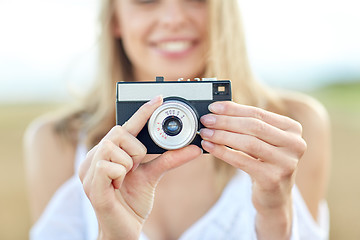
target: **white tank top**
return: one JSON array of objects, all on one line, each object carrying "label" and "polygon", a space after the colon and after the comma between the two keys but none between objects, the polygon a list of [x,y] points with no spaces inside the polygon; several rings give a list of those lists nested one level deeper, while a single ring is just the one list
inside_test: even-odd
[{"label": "white tank top", "polygon": [[[77,171],[81,162],[85,159],[87,151],[84,145],[79,145],[77,150],[75,163],[74,165],[76,174],[61,186],[54,195],[48,205],[41,217],[33,227],[30,232],[30,239],[39,240],[46,240],[50,239],[57,240],[75,240],[80,239],[93,240],[97,239],[98,233],[98,223],[93,209],[83,190],[82,185],[77,175]],[[255,224],[256,211],[253,206],[251,200],[251,178],[244,172],[239,169],[237,173],[227,185],[223,191],[222,195],[210,210],[181,235],[180,240],[209,240],[238,239],[250,240],[256,239]],[[297,187],[295,185],[292,192],[293,196],[293,209],[292,240],[307,240],[328,239],[329,227],[329,221],[328,208],[325,201],[320,204],[317,223],[312,217]],[[140,237],[141,240],[149,240],[143,232]]]}]

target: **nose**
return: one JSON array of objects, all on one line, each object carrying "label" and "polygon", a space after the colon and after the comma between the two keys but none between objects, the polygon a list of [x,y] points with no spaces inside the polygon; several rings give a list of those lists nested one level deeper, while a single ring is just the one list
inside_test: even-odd
[{"label": "nose", "polygon": [[165,5],[164,3],[162,10],[159,14],[160,14],[160,21],[159,19],[160,24],[167,28],[171,30],[176,30],[186,25],[189,20],[185,5],[183,0],[167,0],[169,1],[164,1]]}]

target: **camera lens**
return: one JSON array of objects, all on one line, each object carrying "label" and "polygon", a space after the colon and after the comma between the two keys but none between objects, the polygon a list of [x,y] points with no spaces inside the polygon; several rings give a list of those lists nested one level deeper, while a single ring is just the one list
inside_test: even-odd
[{"label": "camera lens", "polygon": [[162,125],[162,127],[165,133],[170,136],[175,136],[179,134],[181,132],[182,128],[182,123],[180,119],[178,117],[174,116],[170,116],[165,119]]},{"label": "camera lens", "polygon": [[197,114],[194,110],[191,105],[184,100],[176,99],[169,99],[164,101],[163,105],[162,105],[155,110],[149,120],[148,125],[148,131],[151,138],[155,144],[164,149],[170,150],[177,149],[181,148],[188,145],[192,142],[196,135],[199,126],[198,123],[198,118]]}]

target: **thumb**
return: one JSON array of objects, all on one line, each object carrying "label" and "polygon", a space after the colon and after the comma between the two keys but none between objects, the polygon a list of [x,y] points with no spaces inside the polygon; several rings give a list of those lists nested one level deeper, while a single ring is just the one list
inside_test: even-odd
[{"label": "thumb", "polygon": [[150,162],[146,163],[142,166],[144,172],[150,183],[156,184],[164,173],[170,170],[180,166],[196,158],[202,154],[202,150],[198,147],[194,145],[189,145],[189,146],[179,149],[165,152],[161,155]]}]

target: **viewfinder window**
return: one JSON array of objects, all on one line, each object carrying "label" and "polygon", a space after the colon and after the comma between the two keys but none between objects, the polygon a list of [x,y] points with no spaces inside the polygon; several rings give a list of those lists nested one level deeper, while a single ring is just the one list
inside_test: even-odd
[{"label": "viewfinder window", "polygon": [[225,92],[226,88],[225,90],[225,86],[218,86],[218,87],[217,91],[220,92]]}]

